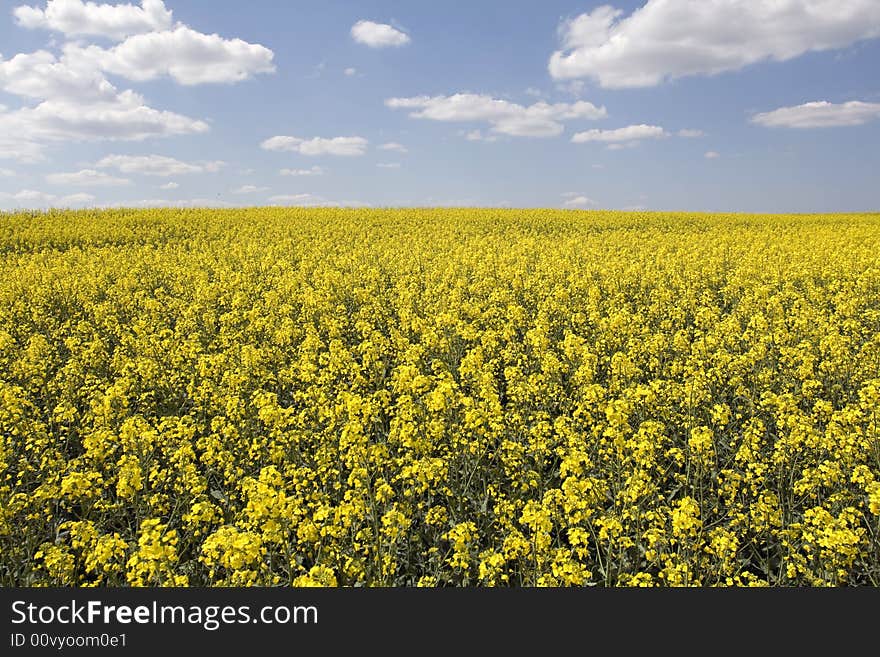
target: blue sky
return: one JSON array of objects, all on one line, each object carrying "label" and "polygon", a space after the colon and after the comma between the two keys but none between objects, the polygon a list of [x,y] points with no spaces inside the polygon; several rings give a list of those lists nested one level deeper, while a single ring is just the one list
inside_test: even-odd
[{"label": "blue sky", "polygon": [[772,212],[877,211],[880,207],[880,76],[880,4],[875,0],[659,0],[636,2],[454,2],[154,0],[128,4],[57,0],[3,0],[0,21],[0,209],[118,205],[454,205]]}]

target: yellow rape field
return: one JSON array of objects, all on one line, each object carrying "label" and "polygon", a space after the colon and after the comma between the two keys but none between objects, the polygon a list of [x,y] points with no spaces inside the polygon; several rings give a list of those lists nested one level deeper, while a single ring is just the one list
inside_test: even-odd
[{"label": "yellow rape field", "polygon": [[122,210],[5,214],[0,222],[0,585],[581,586],[879,585],[880,579],[880,215],[771,216],[465,209],[253,209],[241,210]]}]

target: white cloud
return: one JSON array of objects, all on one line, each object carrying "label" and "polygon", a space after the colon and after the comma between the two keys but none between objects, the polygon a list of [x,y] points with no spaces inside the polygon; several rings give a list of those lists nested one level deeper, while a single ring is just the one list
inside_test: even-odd
[{"label": "white cloud", "polygon": [[113,101],[118,96],[118,91],[102,74],[86,63],[65,58],[59,59],[53,54],[45,50],[41,50],[31,53],[20,53],[7,60],[0,58],[0,88],[9,93],[23,97],[43,100],[50,99],[76,100],[83,102]]},{"label": "white cloud", "polygon": [[389,163],[378,163],[375,165],[379,168],[390,169],[398,169],[401,167],[400,163],[394,162]]},{"label": "white cloud", "polygon": [[704,155],[705,160],[706,159],[716,159],[720,157],[719,153],[715,151],[707,151]]},{"label": "white cloud", "polygon": [[681,129],[676,133],[679,137],[686,138],[697,138],[705,136],[704,131],[697,129]]},{"label": "white cloud", "polygon": [[784,107],[768,112],[757,114],[750,120],[754,123],[767,127],[812,128],[858,126],[873,120],[880,119],[880,103],[871,103],[859,101],[851,101],[839,104],[835,104],[825,101],[817,101],[791,107]]},{"label": "white cloud", "polygon": [[391,109],[414,109],[410,117],[451,122],[488,122],[493,132],[516,136],[545,137],[557,136],[563,132],[564,126],[560,121],[571,119],[597,119],[607,117],[607,112],[604,107],[598,108],[591,103],[585,101],[551,104],[542,101],[526,107],[503,99],[495,99],[487,95],[466,93],[460,93],[450,96],[421,96],[405,98],[389,98],[384,103]]},{"label": "white cloud", "polygon": [[493,142],[498,140],[497,136],[493,135],[485,135],[482,131],[478,129],[474,129],[463,133],[466,140],[471,141],[476,141]]},{"label": "white cloud", "polygon": [[0,90],[37,102],[10,112],[0,107],[0,157],[32,162],[43,159],[46,146],[54,141],[133,140],[207,132],[210,128],[206,122],[149,106],[143,97],[131,90],[118,90],[104,75],[110,73],[138,81],[149,80],[166,75],[183,84],[236,81],[274,70],[272,51],[260,45],[197,32],[180,23],[172,24],[172,15],[161,0],[144,0],[139,4],[104,4],[81,0],[48,0],[44,6],[20,6],[13,10],[19,26],[55,30],[73,38],[101,36],[121,42],[108,48],[81,41],[67,41],[59,57],[47,50],[17,54],[7,60],[0,57]]},{"label": "white cloud", "polygon": [[48,100],[32,108],[25,108],[0,116],[1,125],[11,128],[20,127],[23,134],[50,140],[79,140],[100,139],[141,140],[152,137],[208,132],[208,124],[171,112],[158,110],[145,105],[143,98],[134,92],[126,91],[110,102],[101,102],[85,105],[59,100]]},{"label": "white cloud", "polygon": [[352,76],[356,75],[357,71],[356,69],[352,67],[347,67],[349,68],[345,68],[343,72],[345,76],[351,77]]},{"label": "white cloud", "polygon": [[129,90],[120,94],[114,100],[83,103],[61,99],[44,101],[33,107],[24,107],[16,111],[0,114],[0,157],[9,157],[24,161],[37,161],[43,158],[43,151],[47,142],[110,140],[140,141],[148,138],[207,132],[208,124],[176,113],[154,109],[145,105],[142,97]]},{"label": "white cloud", "polygon": [[260,187],[252,185],[243,185],[231,191],[231,193],[239,195],[259,193],[263,192],[268,191],[269,187]]},{"label": "white cloud", "polygon": [[4,201],[12,203],[20,207],[26,208],[69,207],[85,205],[92,203],[96,198],[90,194],[80,193],[59,197],[55,195],[39,191],[25,189],[13,194],[12,193],[0,192],[0,202]]},{"label": "white cloud", "polygon": [[299,193],[301,194],[285,195],[275,195],[268,198],[269,202],[274,204],[287,205],[302,205],[319,200],[321,198],[309,193]]},{"label": "white cloud", "polygon": [[636,148],[640,145],[640,141],[636,140],[630,141],[609,143],[606,148],[609,150],[613,151]]},{"label": "white cloud", "polygon": [[736,70],[763,60],[786,61],[808,52],[842,48],[861,40],[880,36],[880,4],[875,0],[648,0],[646,4],[625,18],[622,10],[606,5],[563,22],[559,29],[563,49],[552,53],[548,69],[555,79],[590,77],[605,88],[645,87],[658,85],[666,80],[692,75],[710,75]]},{"label": "white cloud", "polygon": [[84,205],[92,203],[95,199],[95,196],[85,193],[76,193],[70,195],[64,196],[59,199],[58,204],[62,206],[79,205]]},{"label": "white cloud", "polygon": [[172,12],[166,8],[162,0],[142,0],[140,7],[129,4],[112,5],[78,0],[48,0],[45,9],[26,5],[15,8],[13,14],[20,26],[29,29],[46,29],[63,33],[67,36],[98,36],[119,40],[131,35],[166,29],[172,26]]},{"label": "white cloud", "polygon": [[174,190],[179,188],[181,186],[177,183],[172,181],[159,186],[159,189],[166,190]]},{"label": "white cloud", "polygon": [[[10,159],[25,163],[35,163],[44,160],[43,147],[39,144],[16,137],[12,135],[4,135],[0,132],[0,160],[6,159]],[[2,115],[0,115],[0,128],[4,123]]]},{"label": "white cloud", "polygon": [[0,169],[0,178],[5,177],[13,177],[16,175],[14,171],[9,169],[1,168]]},{"label": "white cloud", "polygon": [[562,203],[567,207],[584,207],[596,205],[596,202],[584,195],[573,193],[567,193],[562,195],[568,199]]},{"label": "white cloud", "polygon": [[27,54],[19,54],[8,60],[0,59],[0,89],[12,94],[43,101],[34,106],[26,106],[13,112],[0,112],[0,133],[15,137],[18,142],[54,140],[119,139],[137,140],[152,137],[208,131],[208,124],[175,113],[157,110],[147,106],[142,96],[132,91],[119,92],[106,78],[83,62],[64,57],[60,60],[46,50]]},{"label": "white cloud", "polygon": [[417,203],[421,206],[427,206],[439,208],[446,207],[500,207],[505,208],[512,206],[508,201],[483,201],[472,198],[437,199],[429,197]]},{"label": "white cloud", "polygon": [[69,141],[114,140],[141,140],[146,138],[206,132],[209,128],[207,123],[178,114],[149,107],[142,96],[130,90],[120,92],[101,74],[82,61],[63,57],[59,59],[47,51],[16,55],[8,60],[0,59],[0,90],[40,102],[35,105],[26,105],[14,111],[0,113],[0,157],[10,157],[25,161],[41,160],[46,143]]},{"label": "white cloud", "polygon": [[641,139],[660,138],[669,136],[662,127],[642,124],[638,124],[610,130],[602,130],[594,129],[574,134],[570,142],[577,143],[596,142],[607,143],[610,150],[618,150],[624,148],[636,147]]},{"label": "white cloud", "polygon": [[277,195],[269,197],[268,202],[274,205],[308,207],[315,206],[326,207],[370,207],[370,204],[358,201],[342,200],[344,201],[332,201],[320,196],[309,193],[301,193],[289,195]]},{"label": "white cloud", "polygon": [[357,42],[368,46],[372,48],[395,47],[399,47],[410,43],[411,39],[407,34],[389,25],[365,20],[360,20],[351,27],[351,36]]},{"label": "white cloud", "polygon": [[114,168],[124,173],[164,177],[176,175],[216,172],[226,164],[221,161],[203,161],[191,163],[185,162],[169,157],[157,155],[138,156],[120,155],[111,155],[103,158],[94,165],[98,168]]},{"label": "white cloud", "polygon": [[172,208],[185,207],[189,208],[193,207],[198,208],[229,208],[236,207],[235,204],[213,198],[196,198],[194,199],[180,199],[176,200],[160,199],[154,199],[127,201],[117,202],[103,205],[100,207],[113,208]]},{"label": "white cloud", "polygon": [[183,85],[236,82],[247,79],[256,74],[275,72],[274,53],[262,45],[249,43],[239,39],[225,39],[216,34],[206,35],[179,24],[174,30],[136,35],[109,49],[94,45],[84,47],[71,43],[64,47],[65,56],[72,60],[87,62],[97,69],[135,81],[152,80],[166,75]]},{"label": "white cloud", "polygon": [[595,163],[591,165],[591,168],[596,169],[603,169],[606,167],[602,164]]},{"label": "white cloud", "polygon": [[[14,58],[26,58],[17,67],[26,67],[26,82],[55,88],[51,95],[24,87],[23,92],[13,89],[12,93],[42,98],[59,97],[58,91],[71,88],[79,93],[84,88],[93,92],[103,84],[105,95],[114,92],[113,88],[99,72],[104,71],[136,81],[150,80],[166,75],[185,85],[240,81],[259,73],[274,72],[273,52],[261,45],[248,43],[240,39],[225,39],[216,34],[202,34],[182,24],[172,25],[169,11],[166,20],[157,19],[165,10],[163,3],[157,0],[146,0],[142,9],[131,5],[100,5],[79,0],[50,0],[45,12],[29,7],[19,7],[16,11],[21,25],[36,26],[35,12],[46,18],[53,27],[69,35],[86,34],[117,36],[124,41],[110,48],[73,42],[65,45],[63,58],[58,62],[50,53],[43,51]],[[139,20],[148,15],[157,20],[149,21]]]},{"label": "white cloud", "polygon": [[46,177],[47,182],[54,185],[85,186],[97,187],[102,186],[122,186],[130,184],[130,180],[116,177],[91,169],[84,169],[77,172],[48,174]]},{"label": "white cloud", "polygon": [[399,143],[395,142],[388,142],[382,144],[377,147],[380,150],[391,151],[398,152],[404,154],[408,152],[408,149],[403,145]]},{"label": "white cloud", "polygon": [[5,200],[10,200],[22,203],[31,203],[36,202],[46,204],[57,197],[53,195],[33,190],[24,189],[14,194],[5,192],[0,192],[0,199]]},{"label": "white cloud", "polygon": [[369,141],[359,136],[326,138],[317,137],[310,139],[305,139],[289,136],[274,136],[261,143],[261,149],[273,151],[289,151],[311,156],[327,155],[346,156],[360,156],[364,154]]},{"label": "white cloud", "polygon": [[327,171],[324,167],[316,166],[305,169],[295,169],[285,168],[280,170],[279,174],[285,176],[313,176],[324,175]]}]

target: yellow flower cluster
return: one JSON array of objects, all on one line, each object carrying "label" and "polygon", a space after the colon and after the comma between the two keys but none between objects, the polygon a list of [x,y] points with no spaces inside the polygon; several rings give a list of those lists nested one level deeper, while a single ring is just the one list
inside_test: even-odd
[{"label": "yellow flower cluster", "polygon": [[588,586],[799,586],[880,585],[880,215],[768,216],[509,210],[252,209],[242,210],[121,210],[0,214],[0,585]]}]

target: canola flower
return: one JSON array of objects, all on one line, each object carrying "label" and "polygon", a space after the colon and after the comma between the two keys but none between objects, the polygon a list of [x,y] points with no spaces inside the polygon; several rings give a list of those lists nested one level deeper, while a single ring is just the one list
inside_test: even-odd
[{"label": "canola flower", "polygon": [[117,210],[0,214],[0,584],[32,586],[277,586],[878,586],[880,568],[880,215],[769,216],[519,210],[423,209],[375,210],[253,208],[242,210]]}]

